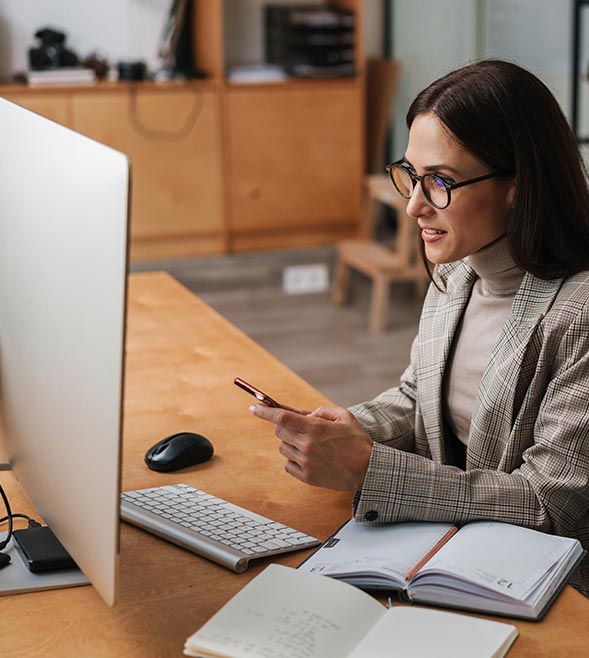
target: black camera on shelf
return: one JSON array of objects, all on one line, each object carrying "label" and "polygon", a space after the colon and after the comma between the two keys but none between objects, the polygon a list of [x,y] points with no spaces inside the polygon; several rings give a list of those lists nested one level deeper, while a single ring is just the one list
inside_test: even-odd
[{"label": "black camera on shelf", "polygon": [[62,32],[49,28],[42,28],[35,33],[35,38],[39,40],[39,45],[29,49],[29,62],[31,70],[45,70],[76,66],[79,60],[76,54],[65,47],[66,34]]}]

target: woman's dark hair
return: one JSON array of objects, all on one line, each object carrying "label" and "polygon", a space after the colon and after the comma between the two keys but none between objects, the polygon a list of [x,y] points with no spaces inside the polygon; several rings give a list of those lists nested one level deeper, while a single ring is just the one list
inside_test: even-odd
[{"label": "woman's dark hair", "polygon": [[456,70],[432,83],[415,98],[406,116],[409,129],[417,115],[433,114],[450,130],[456,140],[474,156],[488,165],[490,170],[504,172],[516,181],[515,200],[509,216],[507,239],[514,260],[522,268],[543,279],[566,277],[589,268],[589,195],[585,168],[574,135],[554,96],[537,77],[515,64],[498,60],[484,60]]}]

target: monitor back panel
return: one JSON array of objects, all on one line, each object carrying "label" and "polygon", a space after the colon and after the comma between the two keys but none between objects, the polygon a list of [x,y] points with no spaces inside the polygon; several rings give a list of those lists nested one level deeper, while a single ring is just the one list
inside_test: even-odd
[{"label": "monitor back panel", "polygon": [[129,190],[129,165],[126,156],[4,100],[0,99],[0,376],[0,418],[11,466],[33,503],[108,604],[115,600],[118,547],[124,338]]}]

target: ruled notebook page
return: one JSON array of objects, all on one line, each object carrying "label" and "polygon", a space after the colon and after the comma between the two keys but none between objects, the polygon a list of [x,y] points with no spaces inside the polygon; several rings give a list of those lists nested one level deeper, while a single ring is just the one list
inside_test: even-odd
[{"label": "ruled notebook page", "polygon": [[413,522],[381,525],[363,524],[352,520],[347,523],[315,553],[299,567],[300,570],[320,573],[324,575],[342,574],[349,575],[370,572],[377,572],[393,578],[403,588],[405,584],[405,577],[423,557],[454,525],[445,523]]},{"label": "ruled notebook page", "polygon": [[572,539],[546,534],[504,523],[482,521],[471,523],[461,528],[451,541],[442,548],[422,569],[420,575],[441,571],[471,582],[506,596],[521,600],[526,599],[539,583],[571,549],[576,541]]},{"label": "ruled notebook page", "polygon": [[518,634],[517,630],[513,625],[451,613],[412,607],[394,607],[386,613],[348,658],[391,658],[395,656],[403,658],[503,658]]}]

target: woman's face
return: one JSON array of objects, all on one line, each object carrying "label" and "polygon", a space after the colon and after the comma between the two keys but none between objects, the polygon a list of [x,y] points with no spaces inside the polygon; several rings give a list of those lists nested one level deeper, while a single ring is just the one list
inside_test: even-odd
[{"label": "woman's face", "polygon": [[[420,183],[416,184],[407,207],[407,213],[418,221],[428,260],[435,264],[447,263],[458,260],[475,253],[503,235],[507,227],[507,213],[515,192],[515,183],[511,180],[493,178],[452,190],[450,206],[442,210],[432,207],[425,198]],[[453,139],[438,118],[431,114],[423,114],[416,117],[410,130],[405,159],[418,175],[437,172],[455,183],[491,173],[488,166],[473,156]]]}]

